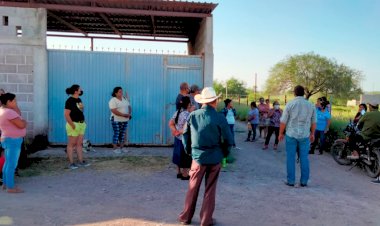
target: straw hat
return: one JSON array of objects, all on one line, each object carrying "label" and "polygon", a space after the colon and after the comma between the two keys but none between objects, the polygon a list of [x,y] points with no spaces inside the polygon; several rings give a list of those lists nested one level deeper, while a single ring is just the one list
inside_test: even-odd
[{"label": "straw hat", "polygon": [[195,95],[194,98],[196,102],[203,104],[212,102],[217,99],[221,96],[221,94],[217,95],[216,94],[215,90],[211,87],[205,87],[200,94]]}]

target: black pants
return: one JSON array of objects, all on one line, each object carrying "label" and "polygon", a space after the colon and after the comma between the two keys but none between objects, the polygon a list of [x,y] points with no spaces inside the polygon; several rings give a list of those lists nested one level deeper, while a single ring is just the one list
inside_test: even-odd
[{"label": "black pants", "polygon": [[248,134],[247,140],[251,140],[250,139],[252,133],[252,140],[255,140],[256,136],[256,131],[258,124],[255,124],[251,123],[252,130],[249,131]]},{"label": "black pants", "polygon": [[279,136],[279,127],[269,126],[268,129],[268,133],[265,141],[265,145],[268,145],[271,137],[273,133],[274,131],[275,133],[275,144],[276,146],[279,142],[278,138]]},{"label": "black pants", "polygon": [[326,135],[324,131],[319,130],[315,130],[315,132],[314,137],[315,137],[314,141],[311,145],[310,153],[314,153],[314,152],[319,140],[320,145],[319,149],[319,153],[321,153],[322,154],[325,148],[325,139]]}]

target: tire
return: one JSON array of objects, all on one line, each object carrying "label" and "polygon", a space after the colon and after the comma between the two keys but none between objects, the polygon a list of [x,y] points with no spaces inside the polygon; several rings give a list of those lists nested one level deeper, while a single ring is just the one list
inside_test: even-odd
[{"label": "tire", "polygon": [[379,149],[374,149],[371,153],[371,165],[365,165],[366,172],[369,177],[375,178],[379,176],[380,172],[380,153]]},{"label": "tire", "polygon": [[341,142],[336,142],[332,145],[331,149],[331,153],[333,157],[333,158],[338,164],[343,165],[349,165],[353,162],[349,159],[347,159],[348,149],[347,143],[345,142],[339,141]]}]

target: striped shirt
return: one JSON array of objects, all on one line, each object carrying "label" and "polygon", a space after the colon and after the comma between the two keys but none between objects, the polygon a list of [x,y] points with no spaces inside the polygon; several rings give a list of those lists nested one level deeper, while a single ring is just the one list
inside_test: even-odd
[{"label": "striped shirt", "polygon": [[287,104],[284,110],[283,114],[281,118],[281,123],[284,123],[286,126],[286,135],[297,139],[306,138],[310,136],[311,125],[316,122],[316,111],[314,106],[302,96],[298,96]]}]

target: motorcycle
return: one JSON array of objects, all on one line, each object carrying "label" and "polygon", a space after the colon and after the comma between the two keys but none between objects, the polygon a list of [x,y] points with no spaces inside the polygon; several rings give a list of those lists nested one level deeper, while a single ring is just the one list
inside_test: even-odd
[{"label": "motorcycle", "polygon": [[338,164],[343,165],[349,165],[354,164],[351,169],[356,166],[364,168],[366,172],[369,177],[376,178],[380,173],[380,138],[369,140],[371,141],[359,142],[355,141],[355,146],[360,154],[359,155],[359,159],[354,160],[347,158],[353,151],[351,147],[350,142],[354,141],[356,134],[360,132],[356,125],[351,121],[344,130],[345,139],[339,139],[335,140],[331,148],[331,153],[334,159]]}]

